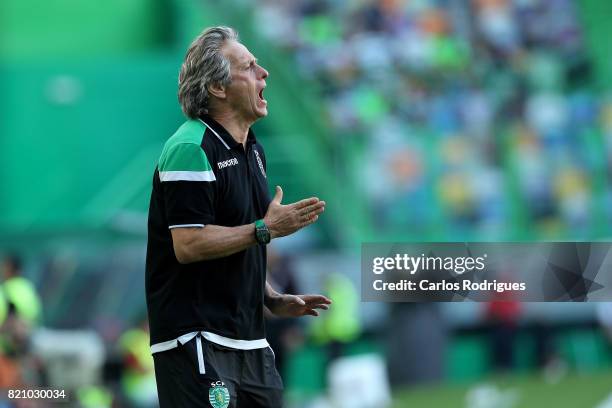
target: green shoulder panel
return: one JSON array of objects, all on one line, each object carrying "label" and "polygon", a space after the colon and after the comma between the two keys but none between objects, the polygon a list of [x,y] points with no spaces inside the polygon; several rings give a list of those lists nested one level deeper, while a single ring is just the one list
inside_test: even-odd
[{"label": "green shoulder panel", "polygon": [[184,123],[170,139],[165,144],[158,163],[158,168],[161,181],[178,181],[182,180],[193,181],[214,181],[215,179],[211,166],[201,145],[206,127],[198,121],[191,120]]}]

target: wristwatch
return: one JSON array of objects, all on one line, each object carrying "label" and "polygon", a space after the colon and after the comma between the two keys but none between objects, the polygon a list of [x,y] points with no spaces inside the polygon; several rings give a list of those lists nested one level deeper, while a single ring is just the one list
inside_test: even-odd
[{"label": "wristwatch", "polygon": [[262,219],[255,221],[255,235],[256,239],[259,244],[267,244],[270,242],[271,238],[269,230],[267,226]]}]

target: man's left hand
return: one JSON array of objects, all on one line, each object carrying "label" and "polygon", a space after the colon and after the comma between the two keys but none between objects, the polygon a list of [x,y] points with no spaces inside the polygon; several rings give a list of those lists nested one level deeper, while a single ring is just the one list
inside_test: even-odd
[{"label": "man's left hand", "polygon": [[297,317],[309,315],[315,316],[319,316],[319,313],[316,309],[328,310],[331,303],[331,300],[322,295],[291,295],[286,294],[272,297],[267,305],[268,309],[277,317]]}]

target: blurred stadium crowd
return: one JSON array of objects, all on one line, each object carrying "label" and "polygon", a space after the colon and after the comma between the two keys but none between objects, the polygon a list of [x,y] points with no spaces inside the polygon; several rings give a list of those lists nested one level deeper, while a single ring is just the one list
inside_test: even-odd
[{"label": "blurred stadium crowd", "polygon": [[428,0],[332,1],[298,1],[268,0],[256,3],[254,25],[271,42],[293,53],[300,74],[311,80],[320,90],[338,145],[357,146],[348,161],[356,182],[368,198],[379,231],[388,230],[426,232],[442,213],[447,237],[475,233],[492,240],[513,237],[516,219],[527,222],[530,237],[591,236],[594,226],[593,209],[610,201],[609,184],[599,185],[607,169],[600,149],[610,150],[609,137],[599,146],[600,134],[610,135],[610,101],[593,91],[591,66],[587,58],[576,3],[569,0],[478,0],[461,2]]}]

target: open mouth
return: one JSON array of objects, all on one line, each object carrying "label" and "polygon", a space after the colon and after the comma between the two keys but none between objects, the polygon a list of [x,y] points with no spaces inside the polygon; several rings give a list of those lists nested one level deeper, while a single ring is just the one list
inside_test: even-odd
[{"label": "open mouth", "polygon": [[263,95],[264,89],[263,87],[261,90],[260,88],[260,92],[259,90],[258,96],[261,102],[267,103],[268,102],[264,99]]}]

